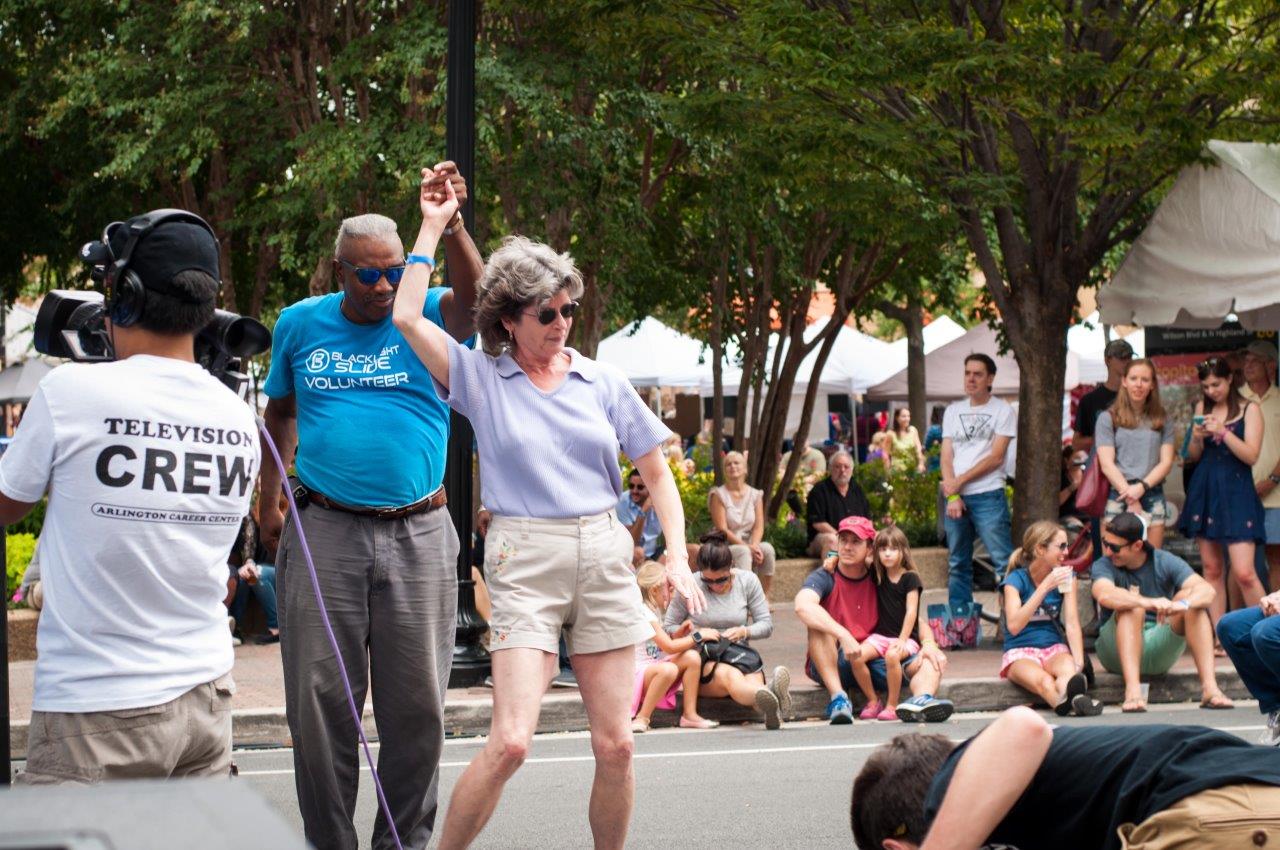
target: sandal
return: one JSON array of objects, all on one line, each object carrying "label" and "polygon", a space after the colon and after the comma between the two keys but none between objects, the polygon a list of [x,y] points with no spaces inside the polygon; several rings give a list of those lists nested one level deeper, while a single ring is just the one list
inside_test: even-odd
[{"label": "sandal", "polygon": [[1235,708],[1234,702],[1223,693],[1219,692],[1208,697],[1204,698],[1200,704],[1201,709],[1214,710],[1227,710]]},{"label": "sandal", "polygon": [[651,721],[637,717],[638,718],[633,719],[631,729],[633,733],[644,733],[650,730]]},{"label": "sandal", "polygon": [[1136,698],[1129,700],[1125,700],[1121,707],[1122,713],[1147,713],[1146,702],[1140,698]]},{"label": "sandal", "polygon": [[1073,711],[1073,702],[1077,696],[1085,694],[1087,690],[1087,681],[1085,675],[1081,672],[1070,677],[1066,686],[1064,694],[1060,701],[1054,708],[1056,714],[1063,717],[1067,716]]}]

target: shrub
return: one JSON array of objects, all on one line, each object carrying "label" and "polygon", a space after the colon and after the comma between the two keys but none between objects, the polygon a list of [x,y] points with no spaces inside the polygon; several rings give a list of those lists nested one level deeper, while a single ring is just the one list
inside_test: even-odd
[{"label": "shrub", "polygon": [[8,534],[28,534],[38,538],[41,532],[47,504],[47,499],[42,499],[33,506],[28,515],[14,524],[7,527]]},{"label": "shrub", "polygon": [[937,526],[937,500],[940,477],[940,472],[917,473],[913,470],[888,472],[881,463],[864,463],[855,468],[854,478],[866,494],[877,524],[885,517],[890,517],[907,536],[912,547],[939,545]]},{"label": "shrub", "polygon": [[6,581],[5,600],[11,600],[19,587],[23,576],[34,554],[36,539],[35,535],[27,533],[7,534],[6,547]]}]

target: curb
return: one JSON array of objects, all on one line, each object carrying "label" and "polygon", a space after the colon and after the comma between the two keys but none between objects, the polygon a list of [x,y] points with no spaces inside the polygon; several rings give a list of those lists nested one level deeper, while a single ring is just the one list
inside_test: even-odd
[{"label": "curb", "polygon": [[[938,696],[953,701],[961,713],[999,711],[1034,701],[1022,689],[996,676],[945,681]],[[238,709],[233,712],[233,742],[236,747],[290,747],[292,742],[283,708]],[[582,703],[576,692],[557,691],[543,697],[538,733],[582,731],[590,727]],[[446,703],[444,725],[447,737],[467,737],[485,735],[489,729],[492,701],[484,696],[450,700]],[[1180,672],[1148,679],[1150,704],[1198,703],[1200,696],[1199,679],[1194,672]],[[792,690],[795,720],[821,719],[829,697],[820,688],[807,684]],[[702,715],[726,723],[759,722],[755,711],[724,700],[714,700],[702,706]],[[1110,706],[1119,705],[1123,696],[1122,677],[1100,671],[1092,694]],[[1223,692],[1233,699],[1252,699],[1235,671],[1229,668],[1218,668],[1218,681]],[[25,758],[28,734],[28,722],[15,722],[10,725],[12,758]],[[674,726],[678,713],[665,711],[654,714],[654,728]],[[366,708],[363,719],[366,734],[373,740],[378,736],[371,709]]]}]

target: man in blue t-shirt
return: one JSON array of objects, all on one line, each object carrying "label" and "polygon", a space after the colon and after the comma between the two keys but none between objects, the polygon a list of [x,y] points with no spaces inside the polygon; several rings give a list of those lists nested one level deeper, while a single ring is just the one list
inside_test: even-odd
[{"label": "man in blue t-shirt", "polygon": [[1166,674],[1189,644],[1201,682],[1203,708],[1226,709],[1234,706],[1217,685],[1214,663],[1213,629],[1208,610],[1216,591],[1184,561],[1168,551],[1152,548],[1145,538],[1145,525],[1138,515],[1129,511],[1109,520],[1102,533],[1104,556],[1091,565],[1092,594],[1102,610],[1103,621],[1096,644],[1097,657],[1105,669],[1123,676],[1125,688],[1123,712],[1141,712],[1147,709],[1141,693],[1141,677]]},{"label": "man in blue t-shirt", "polygon": [[[434,391],[429,373],[391,322],[392,305],[406,262],[430,262],[430,258],[406,257],[393,220],[373,214],[346,219],[338,232],[331,269],[341,291],[306,299],[285,309],[275,327],[271,367],[265,386],[267,428],[286,463],[294,460],[300,514],[285,526],[278,504],[280,473],[272,463],[262,464],[261,532],[265,546],[275,549],[287,717],[292,735],[298,799],[308,842],[319,849],[356,847],[353,817],[359,773],[352,720],[310,583],[297,526],[301,522],[358,707],[371,686],[381,745],[379,772],[404,848],[425,848],[432,835],[437,807],[438,766],[443,746],[443,698],[448,683],[456,626],[456,564],[459,544],[447,511],[443,482],[450,412]],[[484,263],[457,216],[445,232],[445,255],[454,289],[436,288],[428,295],[423,314],[461,341],[473,335],[471,311]],[[439,191],[449,179],[462,201],[466,187],[454,164],[445,162],[423,176]],[[390,846],[390,832],[381,815],[375,821],[372,846]]]},{"label": "man in blue t-shirt", "polygon": [[629,472],[627,482],[627,491],[622,494],[616,507],[616,514],[633,538],[633,552],[632,565],[637,568],[647,560],[653,560],[656,556],[661,528],[647,488],[639,472],[633,469]]}]

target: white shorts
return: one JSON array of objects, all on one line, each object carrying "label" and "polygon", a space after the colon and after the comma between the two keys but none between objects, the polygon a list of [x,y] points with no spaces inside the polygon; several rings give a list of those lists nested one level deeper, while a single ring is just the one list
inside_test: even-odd
[{"label": "white shorts", "polygon": [[587,654],[633,646],[653,636],[652,626],[631,567],[634,544],[631,535],[612,511],[595,516],[565,519],[546,519],[494,516],[485,543],[484,573],[492,608],[489,645],[490,652],[511,648],[536,648],[556,655],[562,628],[570,654]]}]

